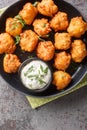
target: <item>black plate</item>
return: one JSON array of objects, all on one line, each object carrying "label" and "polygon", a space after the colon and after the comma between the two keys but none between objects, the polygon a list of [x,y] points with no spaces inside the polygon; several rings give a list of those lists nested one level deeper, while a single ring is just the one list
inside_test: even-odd
[{"label": "black plate", "polygon": [[[3,67],[3,59],[4,55],[0,55],[0,71],[1,75],[4,79],[6,81],[14,88],[27,95],[39,97],[39,98],[43,97],[46,98],[44,97],[49,97],[53,96],[60,95],[67,92],[71,89],[75,87],[75,85],[79,83],[86,73],[87,67],[87,58],[85,58],[83,62],[81,64],[71,63],[71,64],[67,71],[68,72],[72,75],[72,81],[68,87],[62,91],[60,91],[56,90],[55,86],[51,85],[49,89],[46,91],[42,93],[33,93],[29,92],[29,90],[22,85],[19,79],[18,74],[19,73],[13,74],[8,74],[4,72]],[[4,32],[5,30],[5,26],[6,18],[11,17],[13,17],[18,14],[18,13],[22,8],[25,3],[31,1],[29,2],[34,3],[34,0],[22,0],[24,1],[20,1],[14,4],[7,9],[3,14],[0,19],[0,33]],[[71,18],[78,16],[82,16],[78,10],[71,5],[64,1],[60,0],[54,0],[55,4],[58,5],[60,11],[66,12],[68,14],[69,20],[69,22]],[[22,62],[28,58],[30,56],[35,56],[35,53],[30,53],[24,52],[20,50],[19,46],[18,45],[16,52],[15,52],[18,56]],[[87,42],[87,38],[86,40],[85,38],[86,33],[85,35],[83,35],[82,39],[86,41],[84,42]],[[49,34],[51,35],[51,40],[53,40],[53,33]],[[51,64],[52,60],[51,62],[48,63]],[[28,27],[25,28],[28,29]],[[37,16],[40,17],[42,16]]]}]

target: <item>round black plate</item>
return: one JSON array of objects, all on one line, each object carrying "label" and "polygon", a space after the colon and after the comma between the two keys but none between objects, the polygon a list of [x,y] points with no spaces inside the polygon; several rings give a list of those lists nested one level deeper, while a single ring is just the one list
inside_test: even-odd
[{"label": "round black plate", "polygon": [[[49,89],[47,91],[40,93],[35,93],[29,92],[29,90],[22,85],[18,76],[18,73],[14,74],[8,74],[4,72],[3,67],[3,59],[4,55],[0,55],[0,71],[1,75],[4,79],[6,81],[14,88],[27,95],[33,96],[41,98],[42,97],[49,97],[53,96],[60,95],[67,92],[71,89],[74,88],[77,83],[83,78],[86,73],[87,65],[87,58],[85,58],[83,62],[81,64],[71,63],[71,64],[67,71],[68,72],[72,75],[72,81],[68,87],[62,91],[60,91],[56,90],[55,86],[51,85]],[[18,13],[22,8],[25,3],[28,2],[34,3],[34,0],[22,0],[24,1],[20,1],[14,4],[7,9],[3,14],[0,19],[0,33],[4,32],[5,30],[5,26],[6,18],[11,17],[13,17],[18,14]],[[80,12],[75,8],[73,6],[62,0],[54,0],[55,4],[58,5],[60,11],[66,12],[68,14],[69,22],[70,20],[70,19],[77,16],[81,16]],[[18,46],[15,53],[17,54],[21,61],[22,62],[31,56],[35,56],[35,52],[31,53],[24,52],[20,50],[19,46]],[[85,35],[81,38],[87,42],[87,40],[85,38],[86,33]],[[50,36],[51,34],[51,40],[53,40],[53,36],[51,32]],[[27,29],[29,29],[29,27],[24,28]],[[48,63],[51,64],[51,62],[54,62],[52,61]],[[37,16],[40,17],[42,16]],[[30,28],[32,28],[31,26]]]}]

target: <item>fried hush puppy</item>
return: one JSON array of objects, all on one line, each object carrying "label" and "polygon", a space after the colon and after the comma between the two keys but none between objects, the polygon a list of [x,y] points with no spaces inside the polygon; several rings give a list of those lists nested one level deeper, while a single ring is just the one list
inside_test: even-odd
[{"label": "fried hush puppy", "polygon": [[67,69],[69,67],[71,59],[71,55],[68,53],[64,51],[62,52],[60,52],[55,54],[54,63],[54,67],[59,70],[63,70],[63,71]]},{"label": "fried hush puppy", "polygon": [[0,54],[7,53],[13,53],[15,51],[16,47],[16,44],[15,46],[14,41],[12,37],[7,33],[1,33],[0,36]]},{"label": "fried hush puppy", "polygon": [[71,55],[74,62],[78,62],[79,63],[87,56],[87,52],[85,43],[81,40],[74,40],[74,41],[71,46]]},{"label": "fried hush puppy", "polygon": [[53,58],[55,49],[53,43],[50,41],[46,41],[42,42],[39,42],[39,43],[36,50],[37,53],[36,53],[39,58],[45,61],[48,61],[52,59]]},{"label": "fried hush puppy", "polygon": [[66,30],[68,26],[68,18],[67,13],[63,12],[60,12],[60,11],[51,19],[50,23],[50,27],[56,32],[57,31],[63,30]]},{"label": "fried hush puppy", "polygon": [[55,71],[53,74],[53,83],[59,91],[60,90],[61,90],[67,87],[71,81],[71,77],[67,72],[61,71]]},{"label": "fried hush puppy", "polygon": [[3,60],[3,63],[4,71],[8,73],[15,73],[19,70],[18,69],[21,64],[21,63],[18,57],[14,54],[6,54]]},{"label": "fried hush puppy", "polygon": [[82,17],[75,17],[71,19],[69,26],[67,29],[67,30],[71,36],[78,38],[80,38],[82,34],[83,35],[87,29],[87,23],[84,21],[83,21]]},{"label": "fried hush puppy", "polygon": [[19,14],[25,22],[26,24],[30,25],[32,23],[38,12],[37,8],[32,5],[34,4],[32,4],[28,2],[29,3],[26,3],[23,7],[23,8],[19,13]]},{"label": "fried hush puppy", "polygon": [[56,33],[54,37],[55,41],[55,44],[54,45],[56,49],[61,50],[66,50],[70,48],[71,42],[71,36],[67,33],[63,32],[65,33]]},{"label": "fried hush puppy", "polygon": [[28,30],[24,31],[24,32],[20,34],[20,41],[19,46],[20,46],[22,50],[26,51],[31,52],[35,49],[38,42],[38,37],[36,33],[31,30]]},{"label": "fried hush puppy", "polygon": [[58,9],[57,4],[56,6],[53,0],[42,0],[42,1],[38,3],[37,7],[40,14],[41,13],[43,15],[51,17],[55,14],[57,13]]},{"label": "fried hush puppy", "polygon": [[46,36],[51,30],[49,22],[48,24],[48,19],[43,18],[41,19],[37,19],[33,22],[34,30],[38,35],[42,37],[46,37]]},{"label": "fried hush puppy", "polygon": [[15,36],[20,34],[22,31],[22,27],[21,23],[20,23],[16,20],[13,18],[7,18],[6,23],[6,32],[15,37]]}]

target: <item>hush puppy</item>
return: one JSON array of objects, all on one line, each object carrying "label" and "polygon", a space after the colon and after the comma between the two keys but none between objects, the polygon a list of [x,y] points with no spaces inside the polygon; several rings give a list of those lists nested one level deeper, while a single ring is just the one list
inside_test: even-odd
[{"label": "hush puppy", "polygon": [[74,41],[71,46],[71,54],[73,61],[80,63],[87,55],[87,52],[85,43],[81,40],[74,40]]},{"label": "hush puppy", "polygon": [[65,33],[56,33],[55,36],[55,44],[54,45],[56,49],[62,50],[66,50],[70,48],[71,42],[71,36],[67,33],[63,32]]},{"label": "hush puppy", "polygon": [[19,46],[20,46],[22,50],[26,51],[31,52],[35,49],[38,42],[38,37],[36,33],[31,30],[28,30],[24,31],[24,32],[20,34],[20,41]]},{"label": "hush puppy", "polygon": [[67,72],[61,71],[55,71],[53,74],[53,83],[59,91],[60,90],[61,90],[67,87],[71,81],[71,77]]},{"label": "hush puppy", "polygon": [[34,5],[32,4],[28,2],[29,3],[26,3],[23,7],[23,8],[19,13],[19,14],[25,22],[26,24],[30,25],[32,23],[38,12],[36,7],[32,6]]},{"label": "hush puppy", "polygon": [[84,21],[83,21],[82,17],[74,17],[76,18],[72,18],[70,22],[69,26],[67,30],[71,36],[78,38],[82,36],[80,35],[83,35],[87,29],[87,23]]},{"label": "hush puppy", "polygon": [[68,24],[68,17],[67,13],[63,12],[60,12],[60,11],[51,19],[50,23],[50,27],[56,32],[57,31],[63,30],[61,31],[66,30],[67,30]]},{"label": "hush puppy", "polygon": [[48,61],[52,59],[53,58],[55,49],[53,43],[50,41],[46,41],[42,42],[39,42],[39,43],[36,50],[37,52],[37,56],[41,59],[45,61]]},{"label": "hush puppy", "polygon": [[65,70],[69,67],[71,60],[71,55],[68,53],[64,51],[62,52],[60,52],[55,54],[54,63],[54,67],[59,70]]},{"label": "hush puppy", "polygon": [[6,23],[6,32],[15,37],[15,36],[20,34],[22,31],[22,27],[21,23],[20,23],[16,20],[13,18],[7,18]]},{"label": "hush puppy", "polygon": [[56,6],[53,0],[42,0],[42,1],[38,3],[37,7],[40,14],[41,13],[43,15],[51,17],[55,14],[57,13],[58,9],[57,4]]},{"label": "hush puppy", "polygon": [[1,33],[0,36],[0,54],[7,53],[13,53],[15,51],[16,47],[16,44],[15,46],[14,41],[12,37],[7,33]]},{"label": "hush puppy", "polygon": [[41,19],[37,19],[33,22],[34,30],[38,35],[42,37],[46,37],[46,36],[51,30],[49,22],[48,24],[48,19],[43,18]]},{"label": "hush puppy", "polygon": [[21,64],[21,63],[18,57],[14,54],[6,54],[3,60],[3,63],[4,71],[8,73],[15,73],[19,70],[18,69]]}]

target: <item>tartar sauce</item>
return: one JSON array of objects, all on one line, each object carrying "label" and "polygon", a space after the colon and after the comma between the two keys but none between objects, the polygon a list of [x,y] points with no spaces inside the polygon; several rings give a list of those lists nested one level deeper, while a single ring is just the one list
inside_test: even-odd
[{"label": "tartar sauce", "polygon": [[51,77],[51,72],[47,64],[46,65],[43,61],[35,60],[36,61],[32,61],[23,67],[21,73],[21,79],[23,84],[28,88],[33,90],[37,89],[41,89],[41,88],[45,87],[46,83],[47,85]]}]

